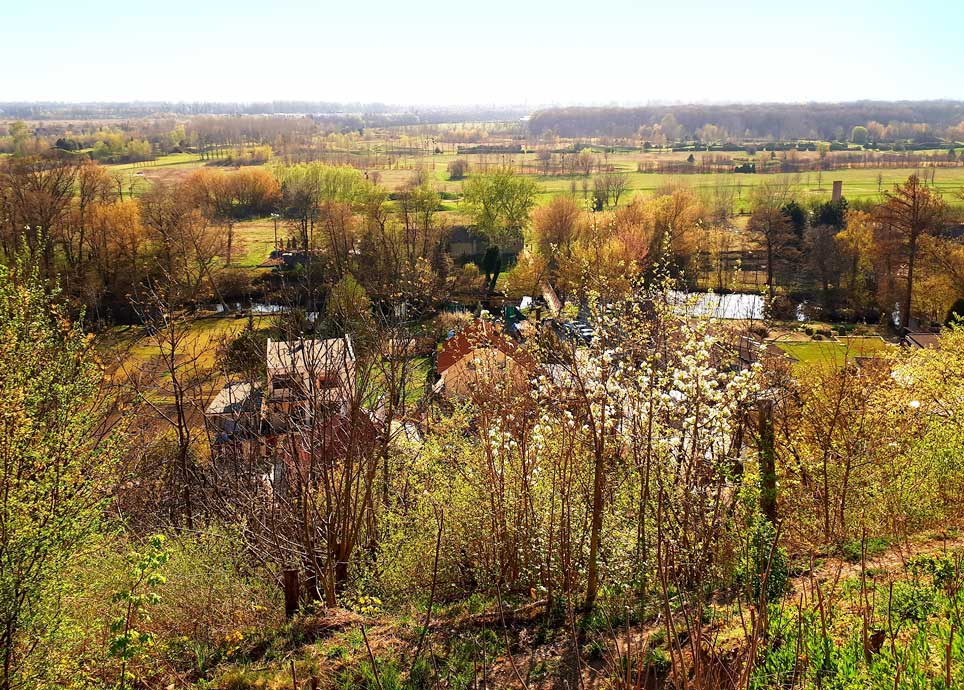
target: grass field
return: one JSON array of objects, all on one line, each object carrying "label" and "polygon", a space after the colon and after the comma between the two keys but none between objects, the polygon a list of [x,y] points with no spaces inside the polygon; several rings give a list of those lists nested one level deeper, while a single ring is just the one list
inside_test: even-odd
[{"label": "grass field", "polygon": [[857,357],[871,357],[884,355],[895,346],[876,336],[855,336],[851,337],[842,337],[837,340],[796,342],[775,342],[778,347],[799,360],[799,366],[805,366],[824,365],[838,367]]},{"label": "grass field", "polygon": [[[650,194],[670,184],[682,184],[706,194],[721,186],[733,192],[735,213],[748,211],[753,188],[761,183],[788,180],[803,198],[830,199],[834,179],[843,181],[843,195],[851,200],[877,200],[881,194],[919,170],[913,167],[891,168],[845,169],[820,173],[812,172],[787,175],[763,174],[712,173],[677,175],[636,171],[636,161],[651,156],[669,159],[689,154],[661,152],[654,153],[622,152],[609,155],[604,161],[629,175],[629,188],[621,200],[623,204],[637,194]],[[461,194],[462,182],[448,180],[447,165],[460,156],[469,162],[470,174],[481,169],[483,157],[477,154],[459,155],[447,153],[399,158],[394,167],[375,171],[381,184],[391,190],[397,190],[410,183],[417,167],[426,168],[438,191]],[[149,183],[174,180],[205,164],[196,154],[181,153],[167,156],[149,162],[108,166],[110,170],[120,174],[134,186],[135,194],[143,193]],[[530,175],[540,186],[539,203],[544,203],[557,194],[575,191],[581,197],[585,182],[591,195],[592,179],[581,175]],[[964,186],[964,168],[936,168],[934,186],[951,206],[964,206],[964,200],[959,195]],[[490,168],[504,163],[536,166],[535,153],[508,155],[489,154],[483,158]],[[928,174],[935,170],[927,168]]]},{"label": "grass field", "polygon": [[[894,184],[905,181],[916,169],[850,169],[823,173],[822,180],[819,184],[816,173],[787,176],[792,185],[805,197],[828,200],[831,196],[833,179],[843,181],[843,195],[851,200],[879,199],[878,174],[882,177],[880,190],[891,190]],[[675,175],[629,172],[630,184],[626,199],[637,193],[649,194],[671,183],[689,186],[698,192],[708,193],[721,184],[734,191],[734,212],[748,211],[753,187],[765,182],[774,182],[784,179],[783,175],[743,174],[732,173]],[[938,169],[934,186],[950,204],[955,205],[963,203],[954,196],[964,187],[964,168]],[[583,177],[548,177],[536,176],[545,196],[571,191],[571,186],[574,181],[580,194]]]},{"label": "grass field", "polygon": [[161,157],[152,161],[111,165],[105,166],[110,172],[118,176],[123,183],[125,194],[133,192],[134,196],[138,196],[144,193],[152,183],[172,181],[200,167],[204,164],[198,155],[187,153],[180,153]]},{"label": "grass field", "polygon": [[[635,170],[639,160],[686,160],[687,152],[656,151],[645,153],[634,151],[614,153],[602,160],[630,176],[629,192],[623,197],[626,201],[635,193],[649,194],[670,183],[685,184],[699,191],[709,192],[721,183],[735,192],[735,211],[745,210],[751,189],[765,181],[788,179],[804,196],[830,199],[833,180],[842,180],[844,196],[851,200],[877,199],[882,191],[888,190],[919,170],[913,167],[899,168],[859,168],[785,175],[779,174],[755,174],[715,173],[675,175],[659,173],[640,173]],[[468,161],[471,173],[480,169],[483,157],[478,154],[458,155],[448,152],[401,159],[396,169],[379,171],[382,183],[395,190],[410,180],[416,167],[421,166],[427,169],[440,190],[456,193],[461,192],[461,183],[448,180],[448,163],[461,157]],[[952,206],[964,204],[956,195],[964,186],[964,167],[936,169],[934,186]],[[578,194],[582,194],[582,182],[588,178],[582,175],[550,176],[532,175],[541,187],[543,200],[559,193],[570,192],[574,183]],[[538,166],[535,153],[520,154],[487,154],[484,158],[490,167],[503,164]],[[737,152],[734,156],[751,160],[769,159],[769,153],[762,152],[753,157]],[[589,188],[591,194],[592,182],[590,178]]]},{"label": "grass field", "polygon": [[[128,374],[146,370],[157,370],[157,376],[145,393],[156,404],[166,404],[171,402],[170,377],[166,371],[160,370],[159,347],[143,328],[134,326],[116,327],[102,336],[97,345],[101,359],[106,369],[117,383],[125,383]],[[212,371],[217,363],[217,353],[222,341],[240,332],[248,323],[247,318],[235,318],[231,316],[208,316],[198,318],[191,322],[189,332],[182,346],[183,358],[193,359],[196,353],[198,369]],[[215,375],[208,383],[205,392],[212,395],[221,385],[220,379]],[[255,316],[254,321],[255,328],[266,327],[270,322],[270,316]]]},{"label": "grass field", "polygon": [[[232,267],[253,269],[269,257],[274,245],[275,225],[273,219],[258,219],[239,223],[234,226],[235,245],[233,250]],[[278,222],[278,240],[283,243],[289,232],[284,222]]]}]

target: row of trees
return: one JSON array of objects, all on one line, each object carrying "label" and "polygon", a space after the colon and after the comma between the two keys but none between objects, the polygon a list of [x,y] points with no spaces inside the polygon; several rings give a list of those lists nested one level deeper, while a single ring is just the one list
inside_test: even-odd
[{"label": "row of trees", "polygon": [[[754,189],[753,211],[747,228],[763,248],[766,270],[766,286],[771,300],[775,299],[780,275],[794,274],[801,259],[819,285],[822,305],[832,309],[841,296],[856,313],[865,313],[875,308],[894,312],[895,325],[906,329],[915,313],[922,322],[941,321],[964,287],[960,282],[960,244],[941,237],[949,218],[948,209],[940,194],[914,174],[905,182],[884,193],[883,202],[866,210],[848,210],[845,200],[818,204],[808,214],[793,198],[792,187],[785,183],[765,183]],[[924,281],[932,292],[925,297],[915,296],[915,286]],[[835,300],[832,287],[845,292]],[[925,275],[921,280],[922,263]]]},{"label": "row of trees", "polygon": [[162,273],[182,285],[185,303],[206,299],[218,293],[219,256],[231,262],[233,222],[264,214],[277,205],[281,194],[277,181],[264,170],[245,170],[232,174],[203,170],[175,184],[157,184],[138,199],[126,194],[122,180],[96,164],[68,156],[10,157],[0,169],[0,250],[8,262],[25,249],[29,260],[39,266],[46,277],[58,280],[75,305],[87,309],[89,318],[120,318],[129,308],[129,297]]},{"label": "row of trees", "polygon": [[723,290],[752,288],[757,273],[777,315],[793,318],[790,299],[810,299],[824,308],[831,319],[878,319],[881,313],[899,312],[899,326],[908,327],[910,315],[922,322],[943,322],[950,306],[964,293],[961,277],[962,245],[943,233],[954,216],[938,192],[915,174],[904,183],[884,191],[881,203],[848,206],[846,199],[813,203],[801,200],[790,178],[774,178],[751,188],[748,204],[751,213],[744,231],[733,223],[734,190],[721,184],[700,196],[685,185],[668,185],[650,198],[633,197],[628,204],[600,213],[606,206],[605,176],[599,182],[590,208],[574,194],[558,196],[534,211],[527,245],[530,250],[514,276],[521,290],[532,290],[545,278],[567,295],[579,292],[594,280],[619,281],[646,273],[668,254],[675,272],[694,286]]},{"label": "row of trees", "polygon": [[866,126],[871,141],[885,141],[889,137],[909,139],[941,132],[954,140],[964,118],[964,105],[953,100],[911,103],[864,102],[831,104],[765,104],[652,106],[635,108],[585,107],[547,109],[531,114],[529,130],[538,137],[548,133],[568,138],[595,137],[639,138],[654,141],[660,137],[669,142],[697,137],[706,142],[751,139],[789,140],[812,139],[843,141],[850,137],[855,126]]}]

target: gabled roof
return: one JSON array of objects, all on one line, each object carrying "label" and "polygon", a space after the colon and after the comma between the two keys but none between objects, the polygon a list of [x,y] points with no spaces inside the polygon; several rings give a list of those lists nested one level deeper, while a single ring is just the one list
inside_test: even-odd
[{"label": "gabled roof", "polygon": [[271,257],[266,259],[258,265],[258,268],[277,268],[285,265],[284,259],[279,256],[277,257]]},{"label": "gabled roof", "polygon": [[339,367],[354,359],[352,344],[349,336],[343,338],[283,341],[267,340],[267,371],[275,373],[319,373]]},{"label": "gabled roof", "polygon": [[439,375],[477,349],[486,348],[493,348],[500,351],[513,360],[527,365],[531,364],[531,358],[510,338],[494,325],[484,321],[479,320],[461,330],[453,337],[444,343],[437,359],[437,368]]}]

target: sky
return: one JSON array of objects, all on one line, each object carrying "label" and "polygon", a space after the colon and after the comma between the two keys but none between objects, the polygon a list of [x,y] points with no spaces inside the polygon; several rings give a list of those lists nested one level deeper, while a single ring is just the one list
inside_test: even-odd
[{"label": "sky", "polygon": [[0,0],[0,101],[187,101],[255,102],[281,99],[376,102],[404,105],[467,105],[636,104],[659,102],[848,101],[862,99],[964,99],[964,0],[792,0],[578,0],[408,0],[153,0]]}]

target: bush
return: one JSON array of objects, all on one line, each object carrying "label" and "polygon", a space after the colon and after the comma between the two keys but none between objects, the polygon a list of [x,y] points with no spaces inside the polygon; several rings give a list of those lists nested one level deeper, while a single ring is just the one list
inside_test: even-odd
[{"label": "bush", "polygon": [[851,541],[844,544],[841,549],[843,558],[851,563],[860,563],[862,547],[866,557],[871,558],[882,554],[890,547],[890,541],[884,538],[878,537],[868,537],[862,542],[858,540]]},{"label": "bush", "polygon": [[268,335],[268,330],[254,329],[250,323],[234,338],[227,343],[220,354],[221,365],[229,372],[243,375],[253,381],[261,380],[265,374],[265,363]]},{"label": "bush", "polygon": [[949,310],[945,320],[945,323],[949,325],[958,319],[964,319],[964,296],[955,301]]},{"label": "bush", "polygon": [[890,602],[891,613],[901,621],[910,622],[921,622],[925,620],[937,610],[936,591],[932,586],[914,582],[902,582],[894,583],[892,598]]},{"label": "bush", "polygon": [[447,169],[450,180],[461,180],[465,178],[469,168],[468,162],[464,159],[456,159],[448,164]]},{"label": "bush", "polygon": [[789,298],[784,295],[777,295],[774,299],[770,301],[769,306],[770,317],[779,320],[787,320],[795,317],[795,307]]},{"label": "bush", "polygon": [[[283,623],[283,610],[278,590],[269,574],[256,569],[243,556],[235,535],[212,526],[208,534],[190,538],[181,533],[165,542],[170,558],[162,567],[166,581],[155,588],[159,598],[150,604],[149,619],[139,618],[138,631],[150,635],[153,641],[127,669],[147,687],[164,687],[184,676],[203,677],[221,660],[242,658],[253,640],[260,640]],[[60,636],[59,646],[48,651],[51,657],[59,660],[64,675],[77,678],[79,674],[102,681],[104,688],[117,676],[119,662],[109,656],[106,647],[90,643],[101,635],[105,624],[120,614],[123,603],[114,600],[117,592],[125,589],[130,566],[125,555],[132,549],[144,551],[141,541],[121,535],[102,544],[101,548],[73,564],[70,575],[77,584],[67,595],[64,607],[72,613],[64,628],[72,634]],[[239,673],[228,687],[252,687],[250,674]]]},{"label": "bush", "polygon": [[775,544],[776,530],[770,522],[758,516],[750,528],[749,541],[744,552],[737,573],[737,582],[748,590],[748,594],[752,596],[754,602],[758,602],[761,596],[764,579],[766,588],[765,597],[769,603],[781,599],[787,589],[789,573],[788,555],[785,549]]},{"label": "bush", "polygon": [[217,294],[227,302],[243,302],[250,298],[253,292],[251,281],[251,275],[247,270],[231,268],[222,270],[218,275],[216,279],[218,290]]},{"label": "bush", "polygon": [[769,329],[765,324],[759,323],[760,324],[755,324],[750,328],[750,332],[754,335],[761,339],[765,339],[769,337],[770,333]]}]

